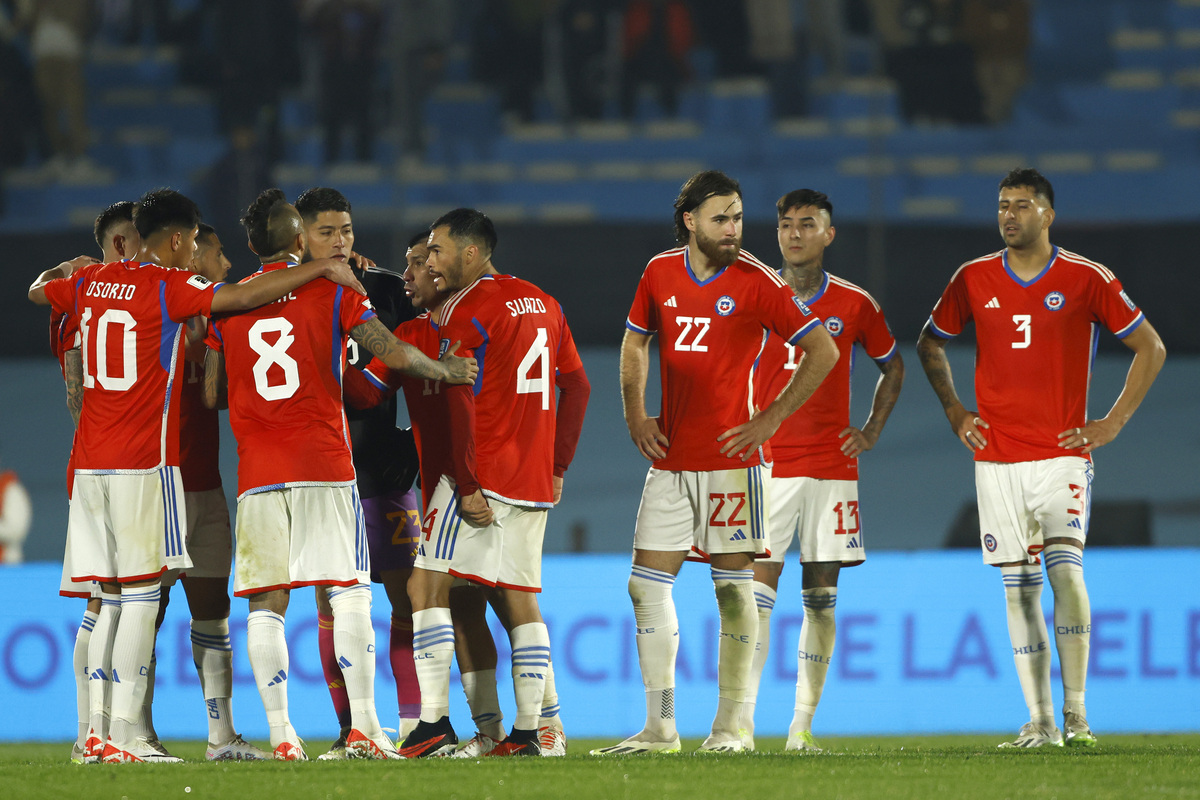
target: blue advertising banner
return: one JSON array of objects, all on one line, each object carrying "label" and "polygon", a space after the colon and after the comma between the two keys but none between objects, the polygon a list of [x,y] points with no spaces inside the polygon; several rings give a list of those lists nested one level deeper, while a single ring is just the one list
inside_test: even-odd
[{"label": "blue advertising banner", "polygon": [[[1003,591],[998,569],[983,566],[978,553],[959,551],[873,553],[862,566],[842,571],[837,604],[837,644],[814,730],[818,734],[1014,732],[1027,718],[1008,643]],[[1200,731],[1200,596],[1194,579],[1200,572],[1200,549],[1095,549],[1084,556],[1093,614],[1088,716],[1096,732]],[[644,707],[627,585],[629,558],[610,555],[558,555],[545,558],[542,609],[548,623],[563,718],[569,735],[624,737],[642,728]],[[71,664],[74,639],[83,611],[83,601],[57,598],[59,567],[47,563],[0,570],[0,585],[8,602],[0,612],[0,696],[9,718],[22,721],[0,731],[0,740],[69,740],[75,732],[75,689]],[[687,564],[673,590],[681,625],[676,706],[681,734],[699,736],[706,734],[716,707],[717,613],[707,567]],[[154,716],[162,739],[204,737],[205,709],[192,659],[186,601],[177,587],[158,639]],[[337,726],[318,660],[316,613],[310,590],[295,592],[286,623],[290,649],[289,704],[294,725],[313,745],[336,738]],[[784,735],[792,715],[798,636],[802,620],[798,566],[790,559],[781,583],[755,719],[759,735]],[[249,738],[266,739],[267,725],[245,652],[245,601],[234,599],[231,623],[235,663],[234,712],[238,729]],[[377,704],[384,727],[394,727],[397,703],[387,652],[390,608],[377,586],[374,612],[377,634]],[[513,717],[506,637],[498,624],[492,624],[501,656],[500,695],[509,724]],[[469,714],[457,688],[452,688],[452,718],[461,736],[471,735]],[[1049,586],[1042,599],[1048,619],[1053,609]],[[1056,705],[1062,703],[1056,667],[1054,689]]]}]

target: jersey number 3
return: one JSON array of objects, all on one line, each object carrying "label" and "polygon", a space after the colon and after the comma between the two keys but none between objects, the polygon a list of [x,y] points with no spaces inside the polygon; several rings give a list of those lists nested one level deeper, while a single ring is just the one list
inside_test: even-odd
[{"label": "jersey number 3", "polygon": [[1024,349],[1029,347],[1031,342],[1031,326],[1032,316],[1027,314],[1019,314],[1012,317],[1013,321],[1016,325],[1016,332],[1024,334],[1023,340],[1012,342],[1011,347],[1014,349]]}]

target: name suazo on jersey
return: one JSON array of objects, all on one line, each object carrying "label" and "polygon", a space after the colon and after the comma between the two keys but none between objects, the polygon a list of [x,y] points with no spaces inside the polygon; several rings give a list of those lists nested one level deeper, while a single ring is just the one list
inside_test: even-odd
[{"label": "name suazo on jersey", "polygon": [[1006,250],[965,263],[955,274],[931,314],[931,330],[943,339],[957,336],[972,319],[977,330],[975,393],[980,417],[989,424],[987,446],[975,452],[976,461],[1015,462],[1055,458],[1064,454],[1057,441],[1059,432],[1086,424],[1086,400],[1100,324],[1124,339],[1144,321],[1144,316],[1124,292],[1114,274],[1104,266],[1055,246],[1045,269],[1033,279],[1023,283],[1007,266]]},{"label": "name suazo on jersey", "polygon": [[572,373],[583,367],[559,303],[530,282],[507,275],[485,275],[449,299],[443,307],[441,318],[441,348],[461,340],[459,355],[474,355],[479,365],[479,374],[473,388],[475,415],[476,474],[484,494],[508,504],[548,508],[552,506],[556,424],[556,374]]},{"label": "name suazo on jersey", "polygon": [[[821,287],[805,304],[821,318],[838,348],[839,358],[833,369],[799,411],[787,418],[770,441],[774,462],[772,473],[775,477],[805,477],[834,480],[857,480],[859,459],[846,456],[841,450],[843,440],[838,436],[850,423],[851,381],[856,342],[875,361],[885,364],[895,356],[897,347],[881,309],[868,292],[849,281],[825,273]],[[771,336],[764,350],[759,367],[759,396],[773,399],[783,390],[803,355],[803,351]]]},{"label": "name suazo on jersey", "polygon": [[209,314],[216,285],[187,271],[164,268],[153,264],[128,261],[86,266],[68,277],[50,281],[43,290],[55,311],[73,316],[79,327],[85,400],[73,451],[74,469],[87,473],[123,472],[142,473],[179,464],[179,397],[175,379],[183,364],[184,324],[189,317]]},{"label": "name suazo on jersey", "polygon": [[640,280],[626,324],[631,331],[647,335],[658,333],[663,400],[659,426],[669,442],[666,457],[653,463],[656,469],[674,471],[712,471],[771,462],[769,445],[742,464],[722,455],[717,435],[747,421],[757,408],[766,407],[774,397],[760,397],[753,386],[757,361],[771,331],[792,345],[822,322],[792,291],[776,272],[743,250],[738,261],[702,282],[691,271],[686,246],[661,253],[650,260]]},{"label": "name suazo on jersey", "polygon": [[[355,478],[341,393],[348,331],[376,316],[366,296],[326,280],[315,280],[280,299],[249,312],[212,319],[207,340],[208,347],[224,352],[228,386],[230,423],[238,444],[238,498],[249,493],[299,486],[350,485]],[[265,264],[262,273],[289,267],[288,263]]]}]

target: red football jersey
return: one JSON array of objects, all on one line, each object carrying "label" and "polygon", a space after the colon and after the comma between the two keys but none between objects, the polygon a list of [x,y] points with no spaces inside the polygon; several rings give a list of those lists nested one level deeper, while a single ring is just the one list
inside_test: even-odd
[{"label": "red football jersey", "polygon": [[201,276],[152,264],[129,261],[86,266],[68,277],[51,281],[45,287],[46,296],[56,310],[78,318],[84,379],[84,402],[73,454],[74,468],[82,472],[145,472],[179,464],[179,396],[176,378],[183,364],[184,322],[192,316],[209,314],[216,286]]},{"label": "red football jersey", "polygon": [[721,453],[717,435],[748,421],[754,410],[764,408],[775,398],[760,396],[754,389],[754,373],[769,331],[793,345],[822,322],[774,271],[744,250],[738,261],[701,283],[691,270],[686,246],[659,254],[651,259],[642,275],[626,325],[633,332],[658,335],[663,404],[658,424],[670,443],[665,458],[653,463],[657,469],[674,471],[713,471],[771,462],[770,448],[765,446],[744,463]]},{"label": "red football jersey", "polygon": [[[224,352],[228,386],[230,424],[238,444],[238,495],[297,486],[351,484],[355,479],[341,390],[348,331],[376,316],[367,297],[322,278],[308,283],[280,299],[251,311],[210,320],[208,346]],[[263,266],[263,272],[294,266],[285,262]]]},{"label": "red football jersey", "polygon": [[486,275],[450,298],[443,307],[440,326],[441,348],[461,340],[458,355],[474,355],[480,367],[474,388],[476,423],[477,475],[484,494],[510,504],[548,508],[553,506],[553,484],[556,400],[555,374],[572,372],[583,367],[559,303],[532,283],[507,275]]},{"label": "red football jersey", "polygon": [[1098,263],[1055,247],[1046,268],[1029,282],[1022,282],[1008,267],[1006,250],[966,263],[957,270],[931,315],[931,329],[942,338],[956,337],[972,319],[976,327],[975,395],[980,417],[991,426],[986,430],[987,446],[975,452],[975,460],[1011,463],[1054,458],[1069,454],[1057,446],[1059,432],[1086,424],[1087,394],[1100,324],[1123,339],[1145,320],[1143,314],[1127,296],[1113,273]]},{"label": "red football jersey", "polygon": [[[842,454],[839,435],[850,423],[851,380],[856,342],[873,359],[883,365],[896,355],[897,344],[888,327],[881,308],[865,289],[825,272],[821,287],[805,304],[821,318],[839,350],[838,362],[810,398],[798,411],[785,420],[770,441],[774,462],[772,474],[777,477],[805,477],[836,480],[857,480],[859,460]],[[792,376],[803,352],[775,337],[770,337],[759,365],[760,396],[768,399],[778,396]]]},{"label": "red football jersey", "polygon": [[203,401],[203,390],[205,375],[204,365],[193,361],[185,361],[182,368],[183,376],[180,383],[181,415],[180,472],[185,492],[203,492],[218,488],[222,485],[219,469],[219,445],[220,431],[217,411],[206,407]]},{"label": "red football jersey", "polygon": [[[452,472],[446,432],[450,427],[442,382],[429,379],[415,378],[392,370],[376,358],[363,370],[364,376],[373,384],[383,390],[403,390],[419,458],[422,491],[426,504],[441,476]],[[415,319],[403,323],[394,330],[395,337],[414,346],[431,359],[437,359],[439,348],[439,329],[426,312]]]}]

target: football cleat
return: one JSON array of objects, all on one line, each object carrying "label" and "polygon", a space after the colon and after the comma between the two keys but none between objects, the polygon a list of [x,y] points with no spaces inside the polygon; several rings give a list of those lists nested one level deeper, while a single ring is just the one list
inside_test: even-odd
[{"label": "football cleat", "polygon": [[541,756],[541,751],[536,731],[523,731],[519,733],[515,731],[496,745],[486,756],[493,757],[526,756]]},{"label": "football cleat", "polygon": [[290,740],[286,740],[282,742],[274,748],[272,756],[274,760],[285,761],[305,761],[309,760],[304,748],[302,741],[298,736],[295,741]]},{"label": "football cleat", "polygon": [[815,739],[810,731],[804,730],[789,735],[785,747],[785,751],[789,751],[811,753],[820,753],[824,750],[819,747]]},{"label": "football cleat", "polygon": [[84,753],[84,764],[99,763],[103,758],[105,746],[105,738],[96,733],[95,729],[89,729],[83,749]]},{"label": "football cleat", "polygon": [[77,742],[72,744],[70,759],[71,762],[79,765],[85,764],[85,749]]},{"label": "football cleat", "polygon": [[671,739],[666,741],[654,738],[644,731],[615,745],[590,751],[590,755],[634,755],[650,753],[678,753],[681,749],[680,740],[677,733]]},{"label": "football cleat", "polygon": [[390,760],[402,758],[386,733],[380,731],[377,737],[369,737],[357,729],[353,729],[347,737],[345,750],[349,758],[353,758],[373,760]]},{"label": "football cleat", "polygon": [[481,732],[476,732],[475,735],[450,756],[454,758],[474,758],[488,755],[498,744],[497,740]]},{"label": "football cleat", "polygon": [[235,734],[234,739],[224,745],[218,746],[209,743],[206,752],[206,761],[248,761],[268,760],[270,756],[264,751],[246,742],[241,735]]},{"label": "football cleat", "polygon": [[458,746],[458,740],[448,716],[444,716],[436,722],[432,723],[421,721],[400,746],[399,753],[403,758],[418,758],[450,756]]},{"label": "football cleat", "polygon": [[722,733],[712,732],[705,740],[696,752],[728,753],[737,752],[743,752],[743,743],[741,737],[737,734]]},{"label": "football cleat", "polygon": [[419,722],[419,718],[412,718],[400,717],[398,722],[397,741],[402,742],[415,728]]},{"label": "football cleat", "polygon": [[170,755],[159,749],[149,740],[143,737],[136,737],[131,742],[121,746],[116,745],[110,738],[105,747],[102,762],[106,764],[135,763],[149,762],[162,763],[182,763],[182,759]]},{"label": "football cleat", "polygon": [[558,727],[545,726],[538,729],[538,741],[542,757],[562,757],[566,755],[567,747],[567,739],[562,728]]},{"label": "football cleat", "polygon": [[1014,741],[1001,743],[998,748],[1036,748],[1044,746],[1063,747],[1063,741],[1062,734],[1052,722],[1046,725],[1040,725],[1031,721],[1023,725]]},{"label": "football cleat", "polygon": [[1077,747],[1092,748],[1097,745],[1097,738],[1090,730],[1086,718],[1077,712],[1067,712],[1064,716],[1065,742],[1068,747]]},{"label": "football cleat", "polygon": [[328,761],[331,760],[343,760],[349,757],[346,750],[347,739],[350,729],[345,729],[341,731],[338,739],[332,744],[330,750],[322,755],[318,756],[318,760]]},{"label": "football cleat", "polygon": [[738,731],[738,735],[742,743],[742,751],[754,751],[755,749],[754,736],[752,731],[746,728],[740,728]]}]

